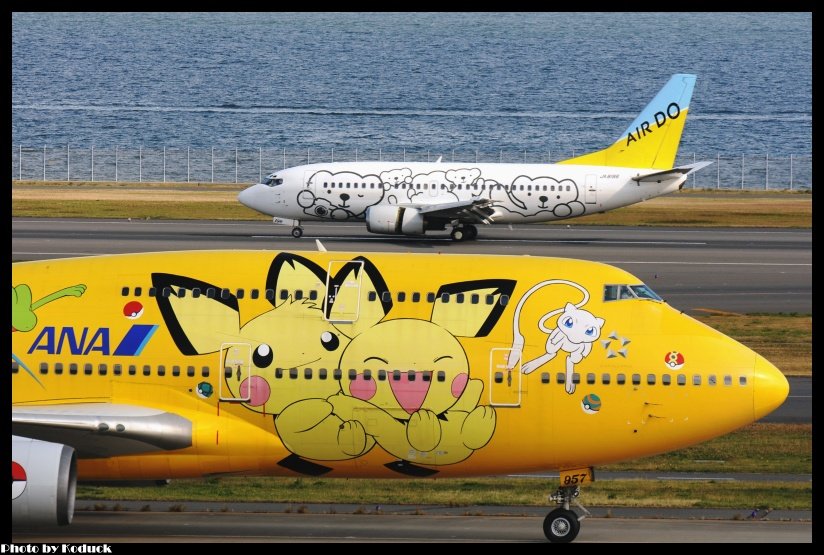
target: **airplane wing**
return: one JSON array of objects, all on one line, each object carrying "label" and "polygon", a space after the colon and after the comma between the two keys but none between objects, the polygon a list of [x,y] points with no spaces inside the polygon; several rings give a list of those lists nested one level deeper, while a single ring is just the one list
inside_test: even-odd
[{"label": "airplane wing", "polygon": [[102,403],[81,403],[77,404],[37,405],[12,406],[12,431],[13,435],[68,445],[75,448],[79,458],[97,458],[164,450],[181,449],[192,445],[192,421],[175,414],[137,405]]},{"label": "airplane wing", "polygon": [[704,161],[677,167],[669,170],[666,170],[633,177],[631,178],[637,182],[655,182],[659,183],[679,178],[699,170],[711,164],[711,161]]},{"label": "airplane wing", "polygon": [[492,223],[492,217],[494,210],[492,207],[492,202],[488,199],[474,199],[472,200],[460,201],[448,203],[432,204],[416,204],[408,205],[419,211],[419,213],[429,219],[438,220],[458,221],[462,223],[481,223],[488,224]]}]

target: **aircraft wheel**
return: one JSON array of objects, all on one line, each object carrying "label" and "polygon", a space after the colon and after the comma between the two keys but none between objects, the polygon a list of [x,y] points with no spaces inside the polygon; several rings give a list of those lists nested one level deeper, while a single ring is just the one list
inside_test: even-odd
[{"label": "aircraft wheel", "polygon": [[457,241],[461,241],[465,239],[466,238],[466,234],[464,230],[464,229],[458,227],[454,227],[451,233],[451,236],[452,240]]},{"label": "aircraft wheel", "polygon": [[476,226],[472,225],[465,225],[464,229],[466,236],[466,240],[472,240],[476,239],[478,235],[478,231]]},{"label": "aircraft wheel", "polygon": [[303,234],[303,231],[301,227],[294,227],[291,232],[291,235],[295,238],[301,238]]},{"label": "aircraft wheel", "polygon": [[580,523],[577,516],[573,511],[559,508],[550,512],[544,520],[543,528],[545,535],[550,542],[555,543],[568,543],[574,540],[578,535],[580,528]]}]

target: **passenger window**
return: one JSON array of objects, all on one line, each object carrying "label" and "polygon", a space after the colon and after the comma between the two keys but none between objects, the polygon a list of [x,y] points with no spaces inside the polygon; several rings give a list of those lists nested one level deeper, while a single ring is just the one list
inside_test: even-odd
[{"label": "passenger window", "polygon": [[458,293],[456,296],[456,302],[459,303],[463,303],[464,301],[465,295],[462,293]]},{"label": "passenger window", "polygon": [[639,385],[641,382],[641,378],[640,374],[632,374],[632,384],[635,385]]},{"label": "passenger window", "polygon": [[84,374],[87,375],[92,375],[93,371],[93,367],[92,364],[88,363],[87,362],[84,366]]},{"label": "passenger window", "polygon": [[401,372],[398,370],[394,370],[393,373],[393,380],[396,381],[400,381],[401,377]]},{"label": "passenger window", "polygon": [[591,385],[596,383],[596,375],[593,373],[588,373],[587,376],[587,384]]},{"label": "passenger window", "polygon": [[573,373],[572,378],[572,382],[575,384],[579,384],[580,382],[580,375],[577,373]]},{"label": "passenger window", "polygon": [[122,287],[121,291],[121,295],[124,296],[124,297],[129,295],[129,287]]},{"label": "passenger window", "polygon": [[151,367],[148,365],[144,365],[143,368],[143,375],[146,376],[150,376],[151,374]]},{"label": "passenger window", "polygon": [[333,379],[338,380],[340,380],[342,376],[342,373],[340,369],[339,368],[335,368],[333,372]]},{"label": "passenger window", "polygon": [[648,374],[647,377],[647,381],[648,385],[655,385],[656,381],[656,376],[653,374]]},{"label": "passenger window", "polygon": [[[62,375],[63,371],[63,364],[61,363],[55,363],[54,369],[54,373],[57,375]],[[117,372],[117,368],[121,365],[115,365],[116,370]]]},{"label": "passenger window", "polygon": [[265,292],[265,298],[268,300],[274,300],[275,296],[275,291],[272,289],[266,289]]},{"label": "passenger window", "polygon": [[201,376],[205,378],[205,377],[209,377],[210,373],[210,368],[207,366],[203,366],[201,370]]},{"label": "passenger window", "polygon": [[662,385],[669,386],[671,383],[671,376],[668,374],[664,374],[661,381]]},{"label": "passenger window", "polygon": [[172,375],[176,377],[179,377],[180,375],[180,367],[176,365],[175,364],[172,368]]},{"label": "passenger window", "polygon": [[485,301],[487,305],[491,305],[494,304],[494,295],[488,294],[486,297]]},{"label": "passenger window", "polygon": [[304,371],[304,379],[312,379],[312,375],[313,373],[311,368],[305,368]]},{"label": "passenger window", "polygon": [[184,298],[186,294],[186,289],[182,288],[180,288],[177,293],[177,296],[180,298]]},{"label": "passenger window", "polygon": [[233,368],[228,366],[225,366],[224,369],[224,377],[227,378],[227,379],[232,377],[233,372]]},{"label": "passenger window", "polygon": [[408,380],[410,382],[415,381],[416,377],[416,372],[413,370],[411,370],[407,372]]},{"label": "passenger window", "polygon": [[384,370],[379,370],[378,373],[378,380],[381,381],[385,381],[386,379],[386,371]]},{"label": "passenger window", "polygon": [[503,306],[507,306],[509,300],[509,296],[507,295],[501,295],[500,298],[500,304]]},{"label": "passenger window", "polygon": [[714,375],[709,375],[708,377],[707,384],[710,386],[715,386],[716,384],[716,376]]},{"label": "passenger window", "polygon": [[363,376],[364,380],[370,380],[372,379],[371,370],[366,369],[365,371],[364,369]]},{"label": "passenger window", "polygon": [[377,293],[374,291],[370,290],[368,293],[368,301],[369,301],[373,302],[377,300]]},{"label": "passenger window", "polygon": [[289,296],[288,290],[284,289],[281,289],[280,292],[280,299],[283,300],[287,300]]},{"label": "passenger window", "polygon": [[195,367],[193,366],[187,366],[187,377],[194,377],[195,375]]},{"label": "passenger window", "polygon": [[313,289],[309,293],[309,299],[314,301],[318,299],[318,291]]},{"label": "passenger window", "polygon": [[420,300],[421,296],[419,292],[414,292],[411,299],[413,303],[417,303],[421,301]]},{"label": "passenger window", "polygon": [[605,385],[609,385],[610,383],[611,378],[610,374],[606,373],[603,373],[602,376],[602,384]]},{"label": "passenger window", "polygon": [[128,373],[131,377],[132,376],[136,375],[136,366],[134,365],[129,365],[128,369]]},{"label": "passenger window", "polygon": [[275,369],[275,378],[278,379],[282,379],[283,377],[283,368],[279,368],[279,367]]},{"label": "passenger window", "polygon": [[138,297],[142,295],[142,288],[140,287],[135,287],[134,292],[134,296]]},{"label": "passenger window", "polygon": [[70,363],[69,367],[69,371],[70,375],[76,375],[78,372],[78,367],[76,363]]},{"label": "passenger window", "polygon": [[425,371],[421,373],[422,380],[425,382],[427,382],[431,381],[431,374],[433,373],[426,371]]},{"label": "passenger window", "polygon": [[559,372],[556,375],[556,383],[559,384],[564,384],[565,382],[565,377],[566,379],[565,373]]},{"label": "passenger window", "polygon": [[381,295],[381,298],[383,302],[391,302],[391,293],[388,291],[383,291]]},{"label": "passenger window", "polygon": [[747,384],[747,377],[745,376],[740,376],[739,379],[739,384],[742,386],[746,386]]},{"label": "passenger window", "polygon": [[405,302],[406,297],[406,293],[404,292],[398,292],[397,297],[398,302]]},{"label": "passenger window", "polygon": [[696,374],[694,375],[693,376],[693,385],[696,386],[700,386],[702,382],[701,377],[700,375]]},{"label": "passenger window", "polygon": [[155,297],[157,292],[156,288],[154,287],[150,287],[148,293],[149,297]]},{"label": "passenger window", "polygon": [[677,385],[682,386],[686,385],[686,375],[680,373],[677,377]]},{"label": "passenger window", "polygon": [[445,380],[445,372],[443,371],[440,371],[436,372],[436,378],[438,382],[444,382]]},{"label": "passenger window", "polygon": [[472,304],[479,304],[480,300],[480,296],[477,294],[472,294],[470,298],[471,305]]},{"label": "passenger window", "polygon": [[495,372],[494,377],[495,384],[496,383],[502,383],[503,381],[503,373],[501,372]]},{"label": "passenger window", "polygon": [[303,298],[303,294],[302,290],[296,290],[295,293],[295,300],[302,300]]},{"label": "passenger window", "polygon": [[432,303],[436,302],[435,301],[435,294],[431,292],[427,293],[427,302]]},{"label": "passenger window", "polygon": [[239,299],[243,299],[245,295],[245,293],[244,289],[240,288],[236,290],[236,298]]},{"label": "passenger window", "polygon": [[321,380],[326,380],[327,378],[327,369],[323,368],[318,370],[318,378]]},{"label": "passenger window", "polygon": [[449,294],[447,293],[443,293],[441,296],[441,302],[445,304],[449,303]]},{"label": "passenger window", "polygon": [[200,288],[193,288],[192,291],[192,297],[194,298],[198,298],[201,296],[201,292]]},{"label": "passenger window", "polygon": [[549,384],[550,382],[550,374],[547,372],[543,372],[541,375],[541,382],[545,384]]},{"label": "passenger window", "polygon": [[727,386],[731,386],[732,384],[732,376],[730,375],[725,375],[724,378],[724,385]]},{"label": "passenger window", "polygon": [[624,385],[626,380],[625,376],[623,373],[619,373],[616,377],[616,383],[619,385]]},{"label": "passenger window", "polygon": [[221,289],[221,299],[222,299],[226,300],[230,298],[230,294],[231,295],[229,290],[225,288]]},{"label": "passenger window", "polygon": [[216,292],[215,288],[211,287],[210,287],[206,289],[206,297],[210,299],[216,298],[215,297],[215,292]]},{"label": "passenger window", "polygon": [[259,297],[259,290],[257,289],[254,289],[250,290],[250,298],[253,299],[258,299]]},{"label": "passenger window", "polygon": [[102,376],[107,375],[107,365],[105,364],[99,364],[98,367],[98,374]]},{"label": "passenger window", "polygon": [[40,363],[40,373],[43,374],[47,374],[48,372],[48,363],[42,362],[44,363]]}]

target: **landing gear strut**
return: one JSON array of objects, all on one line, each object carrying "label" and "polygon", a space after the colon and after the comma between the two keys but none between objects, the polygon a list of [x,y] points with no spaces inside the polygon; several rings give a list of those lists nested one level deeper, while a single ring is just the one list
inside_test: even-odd
[{"label": "landing gear strut", "polygon": [[451,234],[451,238],[455,241],[473,240],[477,237],[478,233],[477,229],[474,225],[468,224],[466,225],[457,225],[453,227]]},{"label": "landing gear strut", "polygon": [[[543,528],[546,538],[553,543],[569,543],[577,537],[580,529],[580,520],[589,515],[588,511],[575,500],[580,492],[579,486],[561,486],[555,493],[549,496],[550,501],[554,501],[560,506],[549,513],[544,521]],[[585,513],[581,517],[569,508],[571,501]]]}]

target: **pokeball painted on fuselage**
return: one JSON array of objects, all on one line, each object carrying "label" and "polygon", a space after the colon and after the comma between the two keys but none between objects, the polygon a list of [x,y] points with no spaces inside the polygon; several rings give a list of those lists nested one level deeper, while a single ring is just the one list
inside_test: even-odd
[{"label": "pokeball painted on fuselage", "polygon": [[144,309],[143,305],[137,301],[131,301],[124,306],[123,312],[125,317],[129,319],[137,319],[141,317],[143,313]]}]

